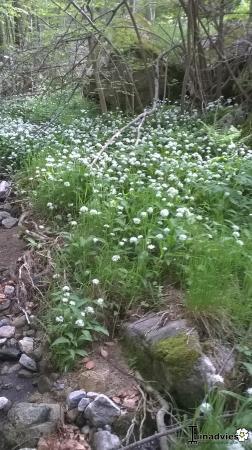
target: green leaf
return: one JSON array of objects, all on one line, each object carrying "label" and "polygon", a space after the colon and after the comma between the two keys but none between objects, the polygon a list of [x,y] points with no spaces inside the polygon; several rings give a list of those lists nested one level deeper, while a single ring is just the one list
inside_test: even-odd
[{"label": "green leaf", "polygon": [[251,375],[252,377],[252,363],[243,363],[243,364],[246,368],[250,376]]},{"label": "green leaf", "polygon": [[61,344],[67,344],[65,343],[69,344],[69,339],[68,339],[64,337],[60,337],[56,339],[52,344],[52,346],[55,346]]},{"label": "green leaf", "polygon": [[109,334],[108,330],[104,327],[100,325],[96,324],[98,325],[94,325],[93,328],[93,330],[99,333],[105,334],[105,335],[109,336]]},{"label": "green leaf", "polygon": [[92,337],[89,331],[88,330],[84,330],[86,331],[83,331],[81,336],[80,336],[79,340],[83,340],[92,341]]},{"label": "green leaf", "polygon": [[88,354],[85,350],[79,349],[78,349],[74,352],[77,354],[83,357],[87,356]]}]

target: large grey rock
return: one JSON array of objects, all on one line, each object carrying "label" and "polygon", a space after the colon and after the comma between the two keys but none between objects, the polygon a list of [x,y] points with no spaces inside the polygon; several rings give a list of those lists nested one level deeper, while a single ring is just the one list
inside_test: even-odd
[{"label": "large grey rock", "polygon": [[10,338],[14,336],[15,332],[15,327],[7,325],[5,326],[0,327],[0,338]]},{"label": "large grey rock", "polygon": [[34,347],[34,339],[30,337],[24,337],[23,339],[19,341],[19,347],[22,352],[28,355],[31,355],[33,353]]},{"label": "large grey rock", "polygon": [[93,450],[117,450],[117,449],[121,448],[121,443],[119,437],[116,435],[112,434],[108,431],[101,430],[101,431],[96,432],[94,435],[92,445],[93,443]]},{"label": "large grey rock", "polygon": [[93,401],[87,406],[84,412],[84,416],[88,419],[93,426],[98,427],[102,427],[108,424],[108,425],[112,424],[121,413],[121,411],[119,407],[105,395],[101,394]]},{"label": "large grey rock", "polygon": [[50,411],[47,405],[34,404],[30,403],[18,403],[12,407],[8,414],[8,418],[11,423],[16,426],[21,425],[28,426],[43,423],[49,421]]},{"label": "large grey rock", "polygon": [[68,409],[72,409],[77,408],[80,401],[86,396],[86,392],[83,390],[77,390],[79,391],[74,391],[69,394],[67,398],[67,403]]},{"label": "large grey rock", "polygon": [[5,347],[0,347],[0,361],[15,361],[19,358],[21,353],[20,350],[13,346],[3,346]]},{"label": "large grey rock", "polygon": [[63,414],[61,407],[57,404],[51,404],[43,403],[39,404],[31,403],[26,403],[24,402],[15,404],[11,409],[8,414],[8,418],[11,423],[16,426],[22,425],[27,426],[39,424],[43,424],[47,422],[53,422],[57,423],[62,420]]},{"label": "large grey rock", "polygon": [[63,412],[59,405],[55,404],[42,404],[20,403],[14,405],[9,412],[7,416],[9,420],[3,426],[1,430],[0,446],[0,450],[5,450],[19,447],[23,443],[30,447],[36,447],[39,439],[42,435],[43,437],[55,432],[58,426],[63,420]]},{"label": "large grey rock", "polygon": [[137,357],[136,363],[143,376],[150,381],[154,382],[157,389],[169,391],[173,395],[180,406],[187,408],[192,408],[202,401],[205,395],[207,386],[211,387],[209,381],[217,377],[213,377],[215,369],[209,360],[203,354],[197,332],[190,325],[186,320],[179,320],[171,321],[163,320],[165,314],[149,314],[136,322],[126,324],[125,329],[125,339],[128,352]]},{"label": "large grey rock", "polygon": [[25,368],[33,372],[36,372],[37,370],[37,365],[35,361],[31,358],[25,354],[23,353],[19,361],[20,364]]},{"label": "large grey rock", "polygon": [[161,316],[157,314],[149,314],[133,323],[126,324],[125,329],[126,336],[135,339],[152,344],[161,340],[175,336],[179,333],[186,332],[189,328],[186,320],[180,319],[182,320],[169,321],[162,325],[160,324],[162,323]]},{"label": "large grey rock", "polygon": [[18,222],[18,219],[17,218],[9,217],[7,218],[3,220],[2,219],[2,224],[5,228],[9,229],[14,227]]}]

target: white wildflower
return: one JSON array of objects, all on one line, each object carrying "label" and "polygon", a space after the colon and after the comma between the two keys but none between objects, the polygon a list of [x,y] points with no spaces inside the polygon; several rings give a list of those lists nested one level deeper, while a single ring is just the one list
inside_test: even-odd
[{"label": "white wildflower", "polygon": [[79,328],[83,328],[84,326],[84,321],[82,319],[78,319],[77,321],[76,319],[75,325],[79,327]]},{"label": "white wildflower", "polygon": [[169,210],[168,209],[164,209],[160,211],[160,213],[161,217],[165,218],[169,216]]},{"label": "white wildflower", "polygon": [[120,260],[122,258],[118,255],[113,255],[111,259],[112,259],[113,262],[116,262]]}]

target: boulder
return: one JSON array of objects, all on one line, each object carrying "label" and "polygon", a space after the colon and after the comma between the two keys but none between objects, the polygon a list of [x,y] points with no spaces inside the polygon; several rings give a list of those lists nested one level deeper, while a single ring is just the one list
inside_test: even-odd
[{"label": "boulder", "polygon": [[0,450],[4,450],[18,447],[23,441],[29,446],[36,446],[40,437],[48,435],[55,432],[59,423],[63,422],[63,412],[59,404],[42,404],[22,403],[18,403],[11,408],[7,416],[8,422],[3,425],[0,442]]},{"label": "boulder", "polygon": [[178,404],[184,408],[192,408],[201,402],[205,395],[206,389],[215,370],[212,364],[206,364],[206,358],[203,354],[197,333],[186,320],[162,321],[160,314],[149,314],[135,322],[126,324],[125,329],[125,345],[128,353],[134,356],[138,369],[146,379],[155,383],[156,388],[160,390],[169,391],[174,397]]},{"label": "boulder", "polygon": [[121,448],[121,443],[119,437],[106,430],[101,430],[97,432],[95,432],[93,437],[92,446],[93,450],[116,450],[120,448]]},{"label": "boulder", "polygon": [[91,424],[96,427],[102,427],[108,424],[108,425],[112,424],[121,413],[121,411],[119,407],[105,395],[101,394],[87,406],[84,412],[85,418],[89,420]]}]

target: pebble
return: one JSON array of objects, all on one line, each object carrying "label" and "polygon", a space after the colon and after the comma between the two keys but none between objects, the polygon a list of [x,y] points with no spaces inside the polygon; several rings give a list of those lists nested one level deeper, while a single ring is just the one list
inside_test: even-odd
[{"label": "pebble", "polygon": [[31,358],[25,354],[23,353],[19,361],[20,364],[25,368],[33,372],[36,372],[37,370],[37,365],[35,361]]},{"label": "pebble", "polygon": [[10,409],[11,405],[11,404],[10,400],[5,397],[0,397],[0,411],[8,411]]},{"label": "pebble", "polygon": [[24,327],[26,324],[27,323],[25,315],[23,315],[21,316],[15,317],[12,322],[13,326],[15,326],[17,329],[20,328]]},{"label": "pebble", "polygon": [[0,199],[5,199],[7,196],[10,189],[10,183],[4,180],[0,182]]},{"label": "pebble", "polygon": [[24,369],[21,369],[18,373],[18,377],[21,378],[28,379],[33,377],[34,375],[33,373],[28,370]]},{"label": "pebble", "polygon": [[6,229],[10,229],[15,226],[18,222],[18,219],[16,218],[10,217],[8,218],[7,218],[3,220],[2,219],[2,224]]},{"label": "pebble", "polygon": [[11,217],[10,213],[6,211],[0,211],[0,222],[5,219]]},{"label": "pebble", "polygon": [[11,324],[10,323],[9,319],[1,319],[0,322],[0,327],[7,325]]},{"label": "pebble", "polygon": [[34,349],[34,339],[30,337],[24,337],[23,339],[19,341],[19,347],[22,352],[28,355],[31,355]]},{"label": "pebble", "polygon": [[78,411],[83,412],[86,408],[91,402],[92,400],[88,398],[84,398],[86,397],[82,398],[78,405]]},{"label": "pebble", "polygon": [[46,376],[45,375],[41,375],[38,379],[37,383],[38,391],[42,394],[43,394],[50,391],[51,389],[51,383],[50,379]]},{"label": "pebble", "polygon": [[0,361],[9,361],[7,360],[13,361],[17,360],[20,356],[20,350],[15,347],[7,346],[5,346],[0,348]]},{"label": "pebble", "polygon": [[4,294],[8,297],[12,297],[14,295],[15,291],[15,287],[10,285],[6,285],[4,289]]},{"label": "pebble", "polygon": [[67,405],[69,409],[73,409],[78,407],[79,402],[86,396],[86,392],[83,390],[77,390],[79,391],[74,391],[69,394],[67,398]]},{"label": "pebble", "polygon": [[9,326],[4,326],[0,327],[0,338],[10,338],[14,336],[15,332],[15,327],[11,326],[7,325]]},{"label": "pebble", "polygon": [[4,300],[4,301],[0,303],[0,312],[3,311],[7,310],[10,306],[11,303],[10,299],[8,299]]},{"label": "pebble", "polygon": [[0,346],[4,345],[7,341],[7,338],[1,338],[0,341]]}]

